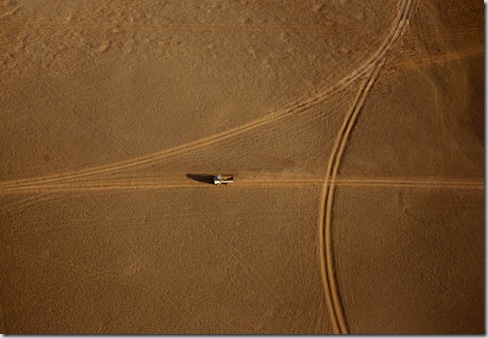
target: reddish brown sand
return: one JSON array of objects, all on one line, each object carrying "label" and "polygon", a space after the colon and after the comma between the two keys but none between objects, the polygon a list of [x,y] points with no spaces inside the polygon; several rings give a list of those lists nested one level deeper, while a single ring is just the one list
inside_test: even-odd
[{"label": "reddish brown sand", "polygon": [[[0,6],[0,333],[419,333],[483,333],[484,327],[484,64],[483,6],[481,1],[427,0],[369,1],[244,1],[61,1],[4,0]],[[216,186],[201,181],[203,176],[219,174],[235,174],[234,185]]]}]

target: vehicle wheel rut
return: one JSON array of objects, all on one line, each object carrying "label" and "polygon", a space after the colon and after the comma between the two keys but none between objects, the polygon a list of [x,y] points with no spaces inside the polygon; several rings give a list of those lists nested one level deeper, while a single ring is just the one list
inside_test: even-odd
[{"label": "vehicle wheel rut", "polygon": [[369,74],[361,86],[358,94],[353,103],[352,108],[346,116],[336,139],[329,161],[324,180],[320,201],[321,205],[319,217],[319,242],[321,269],[321,274],[328,308],[331,321],[335,332],[345,334],[349,333],[344,313],[341,302],[336,280],[336,275],[333,263],[332,246],[332,233],[331,229],[332,217],[332,211],[335,188],[335,179],[352,129],[370,91],[379,75],[381,69],[386,61],[386,57],[391,48],[401,35],[407,24],[407,19],[412,6],[412,0],[407,0],[400,3],[398,17],[390,33],[374,55],[369,70]]}]

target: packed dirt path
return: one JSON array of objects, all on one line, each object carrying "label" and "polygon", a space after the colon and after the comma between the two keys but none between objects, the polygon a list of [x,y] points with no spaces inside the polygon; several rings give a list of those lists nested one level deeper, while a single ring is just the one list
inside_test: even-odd
[{"label": "packed dirt path", "polygon": [[[0,6],[0,269],[0,332],[30,334],[158,333],[297,334],[363,333],[482,333],[484,329],[484,7],[478,2],[410,0],[357,2],[316,0],[298,1],[122,1],[85,2],[4,0]],[[230,173],[236,180],[230,187],[210,184],[212,175]]]}]

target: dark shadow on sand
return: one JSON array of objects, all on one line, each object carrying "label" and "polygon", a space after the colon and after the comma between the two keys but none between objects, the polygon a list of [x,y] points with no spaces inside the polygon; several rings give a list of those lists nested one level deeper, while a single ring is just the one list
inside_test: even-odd
[{"label": "dark shadow on sand", "polygon": [[214,175],[204,174],[193,174],[189,173],[185,175],[191,179],[196,181],[209,184],[213,184],[213,181]]}]

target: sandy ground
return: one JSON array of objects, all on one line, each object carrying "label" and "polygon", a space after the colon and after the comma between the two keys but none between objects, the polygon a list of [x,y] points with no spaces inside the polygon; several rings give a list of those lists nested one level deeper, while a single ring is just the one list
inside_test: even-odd
[{"label": "sandy ground", "polygon": [[[484,10],[481,1],[426,1],[422,0],[376,1],[115,1],[2,1],[0,10],[0,332],[5,333],[471,333],[484,333]],[[220,173],[236,175],[232,186],[215,186],[201,181]]]}]

